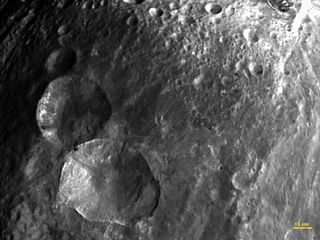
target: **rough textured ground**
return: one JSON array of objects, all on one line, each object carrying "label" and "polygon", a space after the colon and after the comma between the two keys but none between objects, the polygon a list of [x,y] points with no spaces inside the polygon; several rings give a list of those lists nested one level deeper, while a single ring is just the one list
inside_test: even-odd
[{"label": "rough textured ground", "polygon": [[[278,1],[253,0],[235,1],[189,1],[79,0],[33,1],[1,0],[0,5],[0,117],[0,185],[2,239],[116,239],[261,240],[314,240],[320,238],[320,158],[319,154],[320,48],[320,0],[289,1],[288,9],[279,7]],[[63,204],[56,196],[62,188],[60,173],[71,152],[77,156],[80,144],[95,139],[107,139],[114,144],[117,154],[125,144],[139,157],[140,165],[130,164],[131,158],[119,154],[123,165],[115,165],[120,177],[114,178],[119,191],[115,203],[115,216],[124,209],[123,216],[135,216],[139,212],[139,217],[123,217],[131,221],[111,221],[109,217],[99,218],[92,217],[90,208],[79,213],[79,205],[91,203],[94,210],[96,196],[102,197],[102,180],[109,168],[99,170],[99,164],[89,168],[79,166],[76,176],[83,170],[91,180],[97,175],[97,182],[83,199],[81,194],[74,197],[78,202]],[[59,77],[77,79],[73,87],[56,88],[47,109],[48,122],[37,122],[37,106],[50,83]],[[85,90],[86,80],[96,86],[104,97],[96,98]],[[159,187],[159,196],[147,198],[149,181]],[[309,223],[313,230],[292,230],[294,223],[299,221]],[[43,129],[63,139],[62,143],[50,140]],[[152,208],[138,211],[141,202]],[[72,187],[82,188],[81,181],[74,181]],[[105,111],[101,110],[104,102],[110,103]]]}]

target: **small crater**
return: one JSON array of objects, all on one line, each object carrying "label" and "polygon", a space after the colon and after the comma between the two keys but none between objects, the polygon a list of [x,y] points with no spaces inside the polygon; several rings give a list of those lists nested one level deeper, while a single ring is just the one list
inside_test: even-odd
[{"label": "small crater", "polygon": [[222,86],[223,84],[225,87],[230,86],[234,83],[234,79],[230,76],[223,76],[221,79]]},{"label": "small crater", "polygon": [[71,5],[74,1],[75,0],[58,0],[57,7],[60,8],[65,8]]},{"label": "small crater", "polygon": [[178,88],[182,86],[183,84],[183,83],[181,79],[177,79],[175,82],[175,84]]},{"label": "small crater", "polygon": [[138,23],[138,18],[134,15],[133,15],[129,17],[128,18],[126,22],[127,25],[130,26],[136,26]]},{"label": "small crater", "polygon": [[162,16],[164,12],[162,9],[158,8],[150,8],[149,11],[149,15],[154,18]]},{"label": "small crater", "polygon": [[209,3],[205,5],[205,9],[208,13],[212,14],[216,15],[214,14],[219,14],[222,10],[222,9],[221,5],[217,4]]},{"label": "small crater", "polygon": [[86,10],[90,8],[91,8],[91,1],[84,1],[81,7],[81,9]]},{"label": "small crater", "polygon": [[124,0],[122,1],[128,4],[140,4],[144,2],[144,0]]},{"label": "small crater", "polygon": [[257,76],[261,76],[263,74],[263,70],[264,70],[262,65],[261,64],[251,63],[249,65],[249,69],[252,75]]},{"label": "small crater", "polygon": [[61,25],[58,29],[57,31],[58,35],[66,35],[64,34],[68,33],[69,29],[69,26],[67,25]]},{"label": "small crater", "polygon": [[191,25],[195,23],[195,19],[193,17],[184,15],[180,15],[178,18],[178,20],[181,24],[186,25]]},{"label": "small crater", "polygon": [[291,6],[293,5],[286,0],[268,0],[269,5],[273,8],[281,12],[287,13],[291,13],[292,11]]},{"label": "small crater", "polygon": [[67,72],[72,68],[76,61],[76,53],[70,48],[62,48],[57,50],[56,50],[50,54],[46,62],[45,66],[48,72],[52,74],[63,74]]},{"label": "small crater", "polygon": [[253,70],[256,75],[262,75],[263,73],[263,66],[259,64],[255,66]]}]

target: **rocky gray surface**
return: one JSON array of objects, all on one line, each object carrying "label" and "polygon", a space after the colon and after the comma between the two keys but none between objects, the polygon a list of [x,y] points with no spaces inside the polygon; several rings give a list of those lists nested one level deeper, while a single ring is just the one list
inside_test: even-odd
[{"label": "rocky gray surface", "polygon": [[[31,1],[5,0],[0,3],[0,53],[0,116],[1,226],[3,239],[172,239],[205,240],[209,239],[248,240],[280,239],[287,240],[314,240],[320,237],[319,192],[319,54],[320,2],[316,0],[298,1],[251,0],[239,1],[195,1],[71,0]],[[311,230],[293,230],[295,222],[310,223]],[[46,110],[46,120],[39,115],[41,108]],[[54,132],[54,141],[46,134],[48,129]]]}]

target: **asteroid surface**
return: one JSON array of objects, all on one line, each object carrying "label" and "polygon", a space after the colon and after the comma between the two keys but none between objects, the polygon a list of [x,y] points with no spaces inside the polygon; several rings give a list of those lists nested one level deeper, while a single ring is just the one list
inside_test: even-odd
[{"label": "asteroid surface", "polygon": [[2,0],[0,4],[0,197],[0,226],[2,239],[151,240],[320,240],[320,161],[319,157],[320,117],[320,67],[320,0],[172,0],[168,1],[142,0]]}]

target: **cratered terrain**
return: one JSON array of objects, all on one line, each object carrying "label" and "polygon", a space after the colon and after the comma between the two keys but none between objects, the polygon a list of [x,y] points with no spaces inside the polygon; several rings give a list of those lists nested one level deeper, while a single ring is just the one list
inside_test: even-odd
[{"label": "cratered terrain", "polygon": [[56,0],[1,0],[0,5],[0,189],[1,239],[10,240],[72,240],[285,240],[320,240],[320,0]]}]

